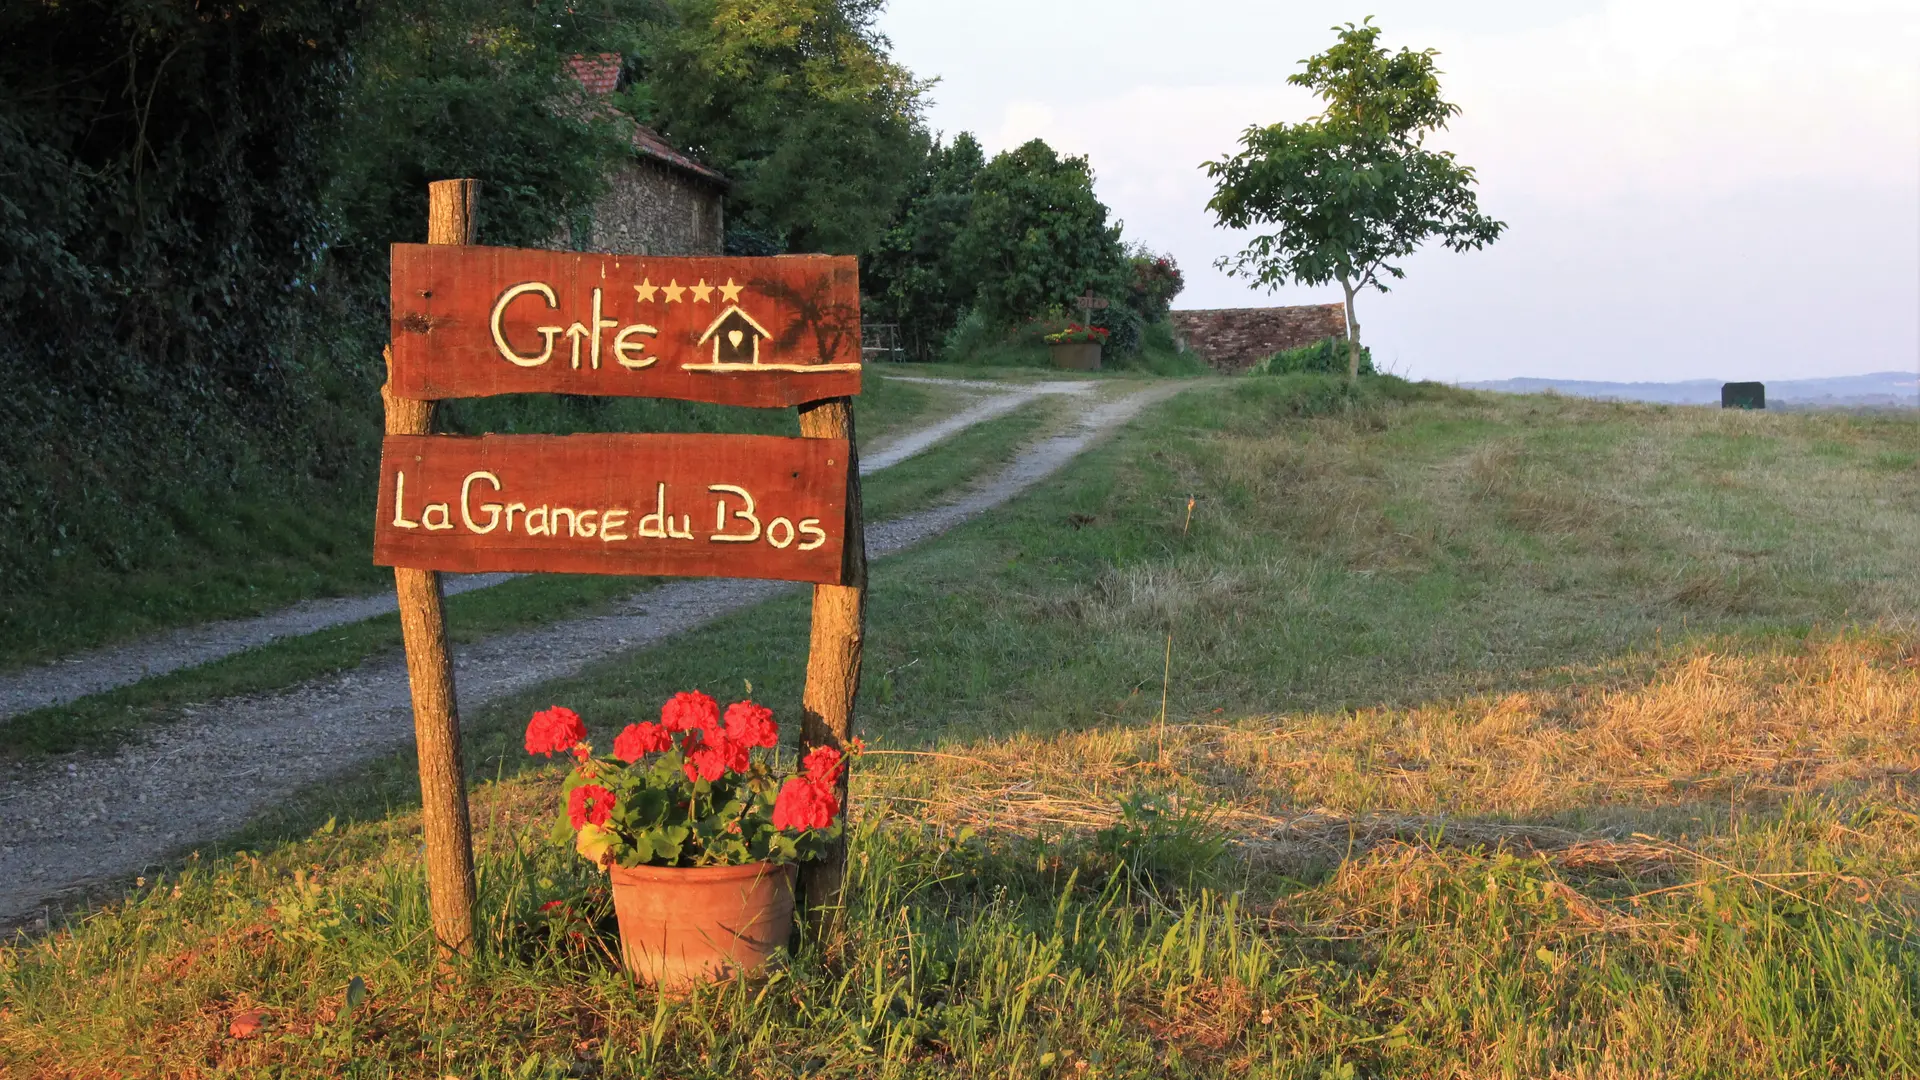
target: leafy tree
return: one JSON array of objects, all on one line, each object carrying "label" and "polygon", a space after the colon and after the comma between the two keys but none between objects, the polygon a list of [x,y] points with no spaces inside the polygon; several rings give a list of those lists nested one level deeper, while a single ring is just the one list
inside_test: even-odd
[{"label": "leafy tree", "polygon": [[1091,170],[1085,157],[1061,157],[1043,140],[1035,139],[1012,151],[1000,153],[982,169],[975,183],[970,217],[954,242],[957,271],[976,285],[976,305],[986,319],[1006,327],[1069,306],[1075,297],[1090,289],[1113,296],[1123,287],[1120,226],[1107,224],[1108,210],[1093,193]]},{"label": "leafy tree", "polygon": [[928,141],[921,118],[926,85],[889,57],[889,41],[873,26],[884,0],[667,0],[657,39],[636,62],[636,74],[647,84],[657,127],[733,179],[728,212],[742,230],[765,237],[784,250],[859,254],[872,249],[926,154]]},{"label": "leafy tree", "polygon": [[912,180],[895,219],[863,264],[862,283],[872,306],[884,320],[900,325],[906,350],[915,357],[929,360],[973,301],[977,283],[961,273],[954,257],[956,241],[971,216],[974,185],[986,162],[978,140],[963,131],[948,146],[936,141],[926,157],[924,169]]},{"label": "leafy tree", "polygon": [[421,0],[371,5],[369,25],[354,48],[354,74],[329,163],[329,205],[336,231],[331,252],[336,283],[384,296],[389,243],[425,237],[425,184],[436,179],[471,176],[483,182],[482,243],[545,247],[572,218],[589,212],[613,164],[630,151],[623,132],[598,110],[576,106],[579,90],[564,63],[572,54],[640,49],[658,13],[646,0],[613,0],[592,6],[554,0],[508,6],[493,0]]},{"label": "leafy tree", "polygon": [[1384,277],[1405,277],[1395,262],[1436,236],[1452,251],[1475,250],[1497,239],[1506,226],[1480,213],[1473,189],[1474,170],[1459,164],[1451,153],[1426,150],[1423,140],[1460,111],[1441,97],[1433,50],[1388,52],[1377,44],[1380,30],[1369,22],[1336,28],[1338,42],[1326,52],[1309,58],[1288,81],[1310,89],[1326,104],[1323,113],[1305,123],[1250,127],[1242,136],[1240,153],[1202,166],[1217,184],[1208,206],[1222,228],[1269,228],[1236,255],[1218,260],[1219,267],[1272,288],[1289,281],[1315,285],[1337,280],[1345,291],[1350,381],[1358,378],[1361,354],[1360,327],[1354,311],[1355,294],[1370,286],[1388,292]]}]

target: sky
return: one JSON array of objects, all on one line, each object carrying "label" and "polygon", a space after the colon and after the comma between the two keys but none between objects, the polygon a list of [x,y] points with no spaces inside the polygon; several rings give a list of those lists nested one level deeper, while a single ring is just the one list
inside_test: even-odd
[{"label": "sky", "polygon": [[1474,0],[1335,3],[1312,0],[893,0],[879,22],[899,59],[921,77],[936,77],[927,119],[938,132],[974,131],[990,154],[1036,137],[1091,160],[1098,194],[1124,223],[1126,239],[1174,256],[1188,279],[1176,307],[1234,307],[1339,301],[1339,285],[1261,291],[1212,267],[1244,238],[1212,226],[1202,162],[1230,155],[1247,126],[1305,120],[1318,110],[1313,97],[1284,81],[1303,59],[1333,43],[1333,25],[1374,15],[1387,47],[1437,48],[1444,94],[1464,111],[1430,143],[1478,170],[1480,208],[1509,225],[1500,241],[1478,253],[1425,249],[1405,261],[1406,279],[1355,301],[1363,338],[1382,367],[1413,377],[1459,381],[1528,376],[1607,380],[1778,379],[1914,369],[1920,362],[1920,9],[1917,0]]}]

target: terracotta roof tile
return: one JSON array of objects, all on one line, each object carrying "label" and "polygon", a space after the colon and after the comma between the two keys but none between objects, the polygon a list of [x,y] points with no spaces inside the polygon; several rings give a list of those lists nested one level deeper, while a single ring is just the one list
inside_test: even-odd
[{"label": "terracotta roof tile", "polygon": [[567,63],[572,75],[593,98],[604,99],[611,95],[617,86],[621,63],[620,55],[616,53],[604,53],[592,55],[574,54]]},{"label": "terracotta roof tile", "polygon": [[[631,141],[633,148],[640,154],[723,187],[729,186],[730,182],[724,174],[701,164],[671,146],[655,130],[635,122]],[[569,71],[591,99],[604,102],[617,88],[621,64],[620,54],[615,53],[575,54],[568,61]]]}]

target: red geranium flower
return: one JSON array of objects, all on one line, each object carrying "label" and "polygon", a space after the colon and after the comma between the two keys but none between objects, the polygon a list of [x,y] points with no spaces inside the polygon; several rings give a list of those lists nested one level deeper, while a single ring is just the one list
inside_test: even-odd
[{"label": "red geranium flower", "polygon": [[584,724],[577,713],[564,707],[555,706],[533,714],[526,732],[525,747],[529,754],[547,754],[568,751],[585,739],[587,734]]},{"label": "red geranium flower", "polygon": [[825,829],[831,827],[840,807],[831,788],[803,776],[788,778],[777,796],[771,819],[774,827],[781,830]]},{"label": "red geranium flower", "polygon": [[569,796],[568,815],[572,826],[576,831],[586,824],[603,825],[608,821],[615,802],[615,796],[608,789],[595,785],[583,785],[573,789]]},{"label": "red geranium flower", "polygon": [[749,747],[727,737],[725,733],[711,734],[696,731],[688,733],[683,739],[681,746],[686,759],[683,769],[690,782],[700,778],[710,782],[718,780],[728,771],[745,772],[749,766]]},{"label": "red geranium flower", "polygon": [[671,732],[699,730],[710,733],[719,730],[721,717],[719,707],[714,699],[703,693],[695,691],[678,693],[662,707],[660,726]]},{"label": "red geranium flower", "polygon": [[650,722],[629,724],[616,738],[613,745],[614,756],[630,763],[640,760],[645,754],[665,751],[672,746],[671,735],[662,725]]},{"label": "red geranium flower", "polygon": [[830,787],[837,781],[843,762],[843,757],[839,751],[829,746],[820,746],[815,748],[806,755],[801,764],[807,778],[817,784]]},{"label": "red geranium flower", "polygon": [[778,729],[773,720],[772,710],[748,700],[734,703],[727,708],[725,716],[725,731],[730,739],[745,746],[771,748],[777,745]]}]

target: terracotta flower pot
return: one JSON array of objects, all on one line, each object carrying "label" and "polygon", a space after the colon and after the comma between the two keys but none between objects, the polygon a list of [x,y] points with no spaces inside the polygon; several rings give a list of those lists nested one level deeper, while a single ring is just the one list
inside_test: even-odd
[{"label": "terracotta flower pot", "polygon": [[1102,345],[1098,342],[1049,344],[1053,367],[1074,370],[1100,370]]},{"label": "terracotta flower pot", "polygon": [[623,964],[636,979],[665,990],[757,971],[774,952],[788,943],[794,919],[793,867],[758,863],[739,866],[680,868],[610,866],[611,887],[620,933]]}]

